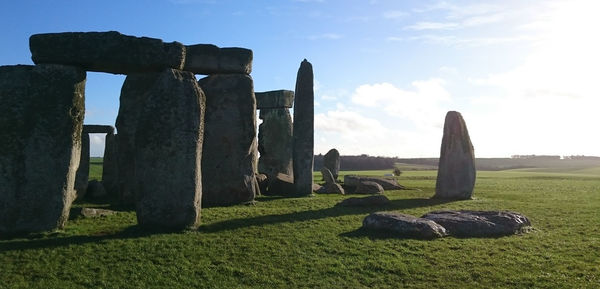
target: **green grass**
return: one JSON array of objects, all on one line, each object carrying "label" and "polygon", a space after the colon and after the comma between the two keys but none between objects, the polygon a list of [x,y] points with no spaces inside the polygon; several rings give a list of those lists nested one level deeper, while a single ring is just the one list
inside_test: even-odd
[{"label": "green grass", "polygon": [[[433,195],[436,171],[405,171],[399,179],[400,183],[415,190],[385,192],[393,202],[385,208],[338,208],[333,205],[349,196],[329,195],[301,198],[260,197],[255,205],[202,209],[202,226],[198,230],[179,233],[148,233],[137,227],[134,210],[121,207],[112,207],[121,211],[116,215],[98,219],[73,218],[64,230],[30,237],[0,240],[0,288],[572,288],[597,288],[600,283],[600,174],[593,170],[586,173],[529,172],[521,171],[479,172],[473,200],[449,202],[428,199]],[[419,216],[429,211],[443,209],[512,210],[521,212],[530,218],[535,228],[533,232],[509,237],[460,239],[451,237],[430,241],[403,239],[381,234],[370,234],[360,229],[363,218],[371,212],[382,210],[396,211]],[[382,175],[391,171],[358,172],[358,174]],[[111,206],[107,204],[76,204],[80,206]]]}]

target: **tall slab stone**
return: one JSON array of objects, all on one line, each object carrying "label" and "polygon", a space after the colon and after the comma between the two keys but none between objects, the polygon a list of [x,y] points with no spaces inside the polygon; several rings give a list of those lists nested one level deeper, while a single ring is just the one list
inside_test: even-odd
[{"label": "tall slab stone", "polygon": [[264,121],[259,125],[258,144],[258,148],[260,155],[258,163],[258,171],[267,175],[267,180],[273,180],[280,173],[288,175],[292,175],[292,120],[288,108],[277,108],[275,109],[260,109],[259,117]]},{"label": "tall slab stone", "polygon": [[81,138],[81,150],[80,157],[79,166],[76,173],[75,185],[74,187],[77,199],[81,199],[84,198],[87,190],[88,184],[90,165],[90,138],[88,133],[82,133]]},{"label": "tall slab stone", "polygon": [[474,151],[464,119],[460,113],[455,111],[449,111],[446,115],[437,177],[435,198],[450,199],[471,199],[476,177]]},{"label": "tall slab stone", "polygon": [[105,138],[105,147],[103,159],[103,163],[102,182],[106,191],[109,196],[114,197],[119,197],[119,176],[118,159],[117,140],[118,136],[112,133],[108,133]]},{"label": "tall slab stone", "polygon": [[0,235],[25,232],[36,232],[62,228],[67,220],[71,204],[75,197],[74,184],[81,151],[81,135],[84,113],[85,71],[75,67],[59,65],[36,65],[0,66],[0,231]]},{"label": "tall slab stone", "polygon": [[135,162],[134,158],[135,152],[135,134],[139,118],[142,105],[146,100],[148,92],[156,82],[160,74],[158,73],[140,73],[127,75],[121,90],[119,110],[115,125],[117,129],[118,135],[116,147],[118,152],[117,157],[117,164],[119,168],[119,197],[123,203],[133,204],[135,200],[134,190],[133,189],[135,181]]},{"label": "tall slab stone", "polygon": [[312,66],[305,58],[298,71],[296,83],[294,103],[293,128],[293,168],[294,184],[297,195],[312,195],[313,173],[314,149],[314,101],[313,78],[313,71]]},{"label": "tall slab stone", "polygon": [[202,193],[201,168],[205,98],[192,73],[171,69],[159,73],[155,81],[146,93],[136,126],[135,137],[135,180],[136,210],[138,223],[143,226],[175,229],[194,228],[199,224]]},{"label": "tall slab stone", "polygon": [[127,36],[115,31],[106,32],[77,32],[55,33],[35,34],[31,36],[29,42],[33,60],[35,64],[46,63],[54,63],[65,64],[83,67],[85,70],[123,74],[146,72],[159,72],[166,68],[182,69],[185,61],[185,46],[179,42],[165,43],[159,39],[144,37]]},{"label": "tall slab stone", "polygon": [[339,175],[340,163],[340,155],[336,148],[330,150],[324,155],[323,162],[323,166],[329,170],[333,176],[334,179],[337,180]]},{"label": "tall slab stone", "polygon": [[253,89],[253,82],[251,77],[243,74],[231,74],[227,75],[214,75],[201,79],[199,83],[206,96],[206,108],[203,155],[202,160],[202,177],[204,181],[202,206],[232,205],[252,201],[257,193],[258,186],[255,178],[257,146],[256,131],[256,104]]}]

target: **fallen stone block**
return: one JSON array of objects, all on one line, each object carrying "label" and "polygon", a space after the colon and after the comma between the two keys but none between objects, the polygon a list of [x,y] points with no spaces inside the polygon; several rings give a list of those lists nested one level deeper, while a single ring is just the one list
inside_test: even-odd
[{"label": "fallen stone block", "polygon": [[353,207],[360,207],[379,206],[383,206],[389,204],[390,200],[386,196],[382,195],[373,195],[375,196],[361,197],[354,197],[346,199],[336,204],[336,206]]},{"label": "fallen stone block", "polygon": [[531,226],[529,219],[523,215],[519,213],[507,211],[475,211],[463,210],[457,211],[449,210],[431,211],[421,217],[436,222],[448,230],[449,234],[458,237],[492,237],[505,236],[519,233]]},{"label": "fallen stone block", "polygon": [[448,235],[446,229],[433,221],[404,214],[389,212],[377,212],[369,215],[363,221],[363,228],[369,230],[374,230],[388,233],[392,236],[404,238],[433,239],[443,237]]}]

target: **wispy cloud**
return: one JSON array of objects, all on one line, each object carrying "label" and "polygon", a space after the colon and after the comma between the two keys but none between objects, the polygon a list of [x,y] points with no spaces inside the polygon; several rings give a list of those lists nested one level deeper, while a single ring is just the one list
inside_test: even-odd
[{"label": "wispy cloud", "polygon": [[307,37],[307,39],[312,40],[324,40],[322,39],[329,40],[337,40],[343,38],[343,35],[334,33],[325,33],[323,34],[311,35]]},{"label": "wispy cloud", "polygon": [[398,19],[407,17],[409,14],[409,13],[399,10],[390,10],[392,11],[387,11],[383,13],[383,17],[387,19]]},{"label": "wispy cloud", "polygon": [[450,22],[417,22],[417,23],[405,27],[405,29],[412,30],[448,30],[455,29],[460,27],[460,23]]}]

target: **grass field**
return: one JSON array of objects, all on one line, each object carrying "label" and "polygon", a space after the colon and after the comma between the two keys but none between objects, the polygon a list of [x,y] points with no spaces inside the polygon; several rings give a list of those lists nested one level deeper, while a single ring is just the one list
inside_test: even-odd
[{"label": "grass field", "polygon": [[[598,288],[600,281],[600,169],[589,169],[582,171],[554,172],[513,170],[509,171],[479,172],[473,200],[449,202],[428,199],[433,195],[436,171],[404,171],[399,182],[413,190],[385,192],[393,203],[383,208],[336,208],[334,204],[349,196],[329,195],[301,198],[260,197],[255,205],[202,209],[202,226],[198,230],[179,233],[149,233],[138,229],[133,209],[113,206],[121,211],[116,215],[98,219],[73,218],[64,230],[30,237],[0,240],[0,288]],[[360,229],[362,220],[369,213],[382,210],[395,211],[419,216],[429,211],[442,209],[511,210],[521,212],[530,218],[535,228],[533,232],[509,237],[460,239],[451,237],[430,241],[406,239],[365,232]],[[111,207],[109,204],[75,204],[77,206]],[[360,174],[382,175],[391,171],[369,171]]]}]

